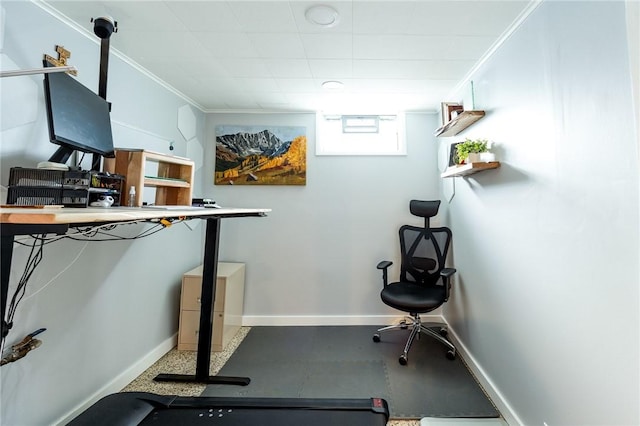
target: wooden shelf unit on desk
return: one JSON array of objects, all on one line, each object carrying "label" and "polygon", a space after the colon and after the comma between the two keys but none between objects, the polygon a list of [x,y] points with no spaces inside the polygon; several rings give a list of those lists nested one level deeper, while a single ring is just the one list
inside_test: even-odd
[{"label": "wooden shelf unit on desk", "polygon": [[460,177],[469,175],[485,170],[494,169],[500,167],[500,162],[495,161],[493,162],[476,162],[468,164],[461,165],[449,167],[445,172],[441,174],[441,178]]},{"label": "wooden shelf unit on desk", "polygon": [[[128,149],[115,149],[115,162],[111,161],[106,167],[110,171],[125,176],[123,195],[126,201],[120,205],[129,205],[129,190],[131,186],[135,187],[136,195],[135,206],[141,207],[143,202],[143,193],[144,187],[156,187],[155,205],[192,205],[192,185],[194,178],[194,162],[186,158],[167,155],[146,150]],[[157,163],[157,176],[148,176],[147,167],[151,163]]]}]

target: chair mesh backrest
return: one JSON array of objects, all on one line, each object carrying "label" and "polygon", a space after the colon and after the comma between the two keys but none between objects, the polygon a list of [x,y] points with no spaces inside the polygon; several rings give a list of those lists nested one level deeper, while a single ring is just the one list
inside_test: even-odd
[{"label": "chair mesh backrest", "polygon": [[428,228],[405,225],[400,228],[401,262],[401,271],[400,280],[405,281],[414,282],[426,285],[436,285],[440,276],[440,271],[445,267],[445,263],[451,239],[451,232],[447,227],[432,228]]}]

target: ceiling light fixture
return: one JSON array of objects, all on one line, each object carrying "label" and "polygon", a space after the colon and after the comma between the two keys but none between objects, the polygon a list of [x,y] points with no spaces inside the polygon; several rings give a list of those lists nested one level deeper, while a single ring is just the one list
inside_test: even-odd
[{"label": "ceiling light fixture", "polygon": [[335,26],[339,23],[340,17],[338,12],[333,8],[329,6],[325,5],[315,5],[308,8],[305,13],[305,17],[307,21],[314,25],[324,28],[330,28]]},{"label": "ceiling light fixture", "polygon": [[322,83],[322,88],[326,90],[339,90],[343,89],[344,85],[342,82],[338,81],[326,81]]}]

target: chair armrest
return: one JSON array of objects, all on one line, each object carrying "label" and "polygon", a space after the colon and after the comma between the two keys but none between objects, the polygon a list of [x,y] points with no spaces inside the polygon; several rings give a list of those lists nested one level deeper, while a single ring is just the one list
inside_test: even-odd
[{"label": "chair armrest", "polygon": [[445,288],[446,295],[445,298],[445,303],[448,299],[450,294],[451,282],[450,278],[456,273],[456,269],[454,268],[443,268],[440,273],[441,276],[443,280],[443,284]]},{"label": "chair armrest", "polygon": [[383,274],[383,289],[388,283],[387,269],[393,264],[391,261],[382,261],[378,263],[377,268],[378,269],[382,270]]},{"label": "chair armrest", "polygon": [[378,263],[377,268],[378,269],[386,269],[393,264],[391,261],[382,261]]},{"label": "chair armrest", "polygon": [[449,278],[457,271],[455,268],[443,268],[440,274],[441,274],[442,277]]}]

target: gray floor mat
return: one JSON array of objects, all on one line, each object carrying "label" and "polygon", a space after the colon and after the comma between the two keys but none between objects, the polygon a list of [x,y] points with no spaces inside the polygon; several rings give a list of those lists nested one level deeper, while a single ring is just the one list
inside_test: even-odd
[{"label": "gray floor mat", "polygon": [[460,359],[448,360],[445,356],[446,351],[443,345],[427,336],[415,341],[409,355],[409,364],[403,367],[397,362],[409,332],[403,331],[388,332],[382,335],[382,342],[376,343],[371,340],[377,326],[334,326],[306,327],[253,327],[246,337],[218,374],[230,376],[248,376],[252,380],[248,386],[208,385],[202,396],[286,397],[295,398],[357,398],[380,397],[386,399],[389,404],[392,419],[415,419],[429,416],[440,417],[495,417],[499,414]]}]

